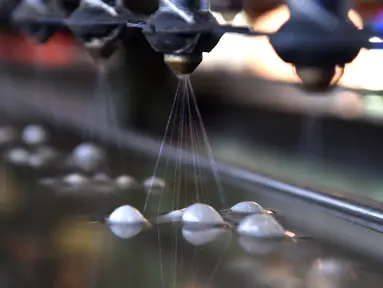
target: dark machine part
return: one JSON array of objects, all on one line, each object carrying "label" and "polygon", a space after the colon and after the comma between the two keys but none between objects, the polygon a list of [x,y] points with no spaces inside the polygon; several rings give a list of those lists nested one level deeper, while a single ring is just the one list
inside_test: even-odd
[{"label": "dark machine part", "polygon": [[[251,19],[255,19],[261,15],[276,8],[281,5],[284,4],[284,0],[275,0],[259,1],[247,0],[243,0],[241,4],[242,4],[238,11],[244,10]],[[213,11],[215,11],[214,8]]]},{"label": "dark machine part", "polygon": [[19,30],[29,36],[30,38],[39,43],[43,43],[49,40],[54,33],[61,28],[54,25],[49,25],[36,22],[29,21],[25,21],[26,19],[31,20],[37,20],[46,17],[54,17],[63,18],[67,16],[66,12],[63,8],[58,5],[59,1],[48,0],[50,1],[44,1],[40,0],[34,1],[23,0],[16,8],[11,14],[11,18],[14,23],[16,23]]},{"label": "dark machine part", "polygon": [[123,32],[128,29],[123,29],[124,24],[115,24],[107,25],[98,23],[112,23],[116,18],[120,19],[114,7],[104,2],[105,6],[95,4],[91,4],[84,1],[70,16],[67,20],[67,24],[75,36],[80,39],[93,58],[96,60],[104,59],[110,57],[118,47],[118,41]]},{"label": "dark machine part", "polygon": [[241,1],[229,0],[211,0],[210,3],[211,9],[212,11],[223,12],[237,12],[241,11],[242,7],[242,5]]},{"label": "dark machine part", "polygon": [[47,41],[59,27],[60,25],[70,29],[76,36],[82,40],[93,56],[103,59],[110,56],[117,47],[117,42],[123,38],[135,27],[141,29],[152,48],[157,52],[164,54],[165,62],[177,76],[192,73],[201,62],[203,53],[212,51],[224,33],[238,33],[251,36],[268,36],[275,50],[281,59],[296,66],[298,76],[302,79],[304,87],[314,91],[326,89],[334,83],[335,67],[342,68],[356,57],[361,47],[365,46],[365,37],[359,37],[360,31],[346,18],[349,8],[344,0],[329,1],[310,0],[301,5],[299,0],[286,0],[290,9],[291,17],[287,23],[276,33],[272,35],[262,32],[253,31],[246,27],[234,27],[230,25],[220,25],[210,11],[210,0],[161,0],[156,12],[150,16],[138,16],[137,12],[130,12],[125,0],[106,1],[100,0],[82,0],[77,9],[67,18],[68,10],[69,6],[53,0],[32,2],[24,0],[12,15],[13,20],[27,33],[40,42]]},{"label": "dark machine part", "polygon": [[[312,0],[306,2],[313,7],[308,7],[301,10],[295,0],[287,1],[291,12],[291,17],[280,29],[277,33],[270,38],[271,43],[279,57],[285,62],[293,64],[296,68],[296,72],[303,84],[303,87],[311,91],[322,91],[327,89],[336,82],[334,78],[336,66],[344,69],[345,65],[351,62],[358,54],[363,43],[354,42],[352,43],[337,43],[336,39],[336,35],[356,35],[360,33],[356,26],[348,20],[348,14],[349,8],[346,3],[349,1],[341,0],[332,1],[326,0]],[[327,45],[313,44],[310,50],[306,45],[301,45],[300,41],[304,42],[303,37],[298,35],[314,35],[319,39],[334,38],[333,45]],[[286,47],[286,42],[279,38],[281,34],[286,34],[289,33],[294,34],[297,41],[291,41],[290,47]],[[326,16],[332,21],[334,21],[334,25],[325,25],[327,20],[322,14]]]},{"label": "dark machine part", "polygon": [[74,11],[76,9],[77,9],[80,4],[81,1],[79,0],[60,0],[59,3],[60,7],[66,11],[67,15],[68,15]]},{"label": "dark machine part", "polygon": [[0,23],[3,25],[8,25],[11,19],[10,18],[11,15],[15,8],[19,5],[21,1],[20,0],[14,1],[16,0],[5,0],[0,2]]},{"label": "dark machine part", "polygon": [[19,29],[23,33],[29,36],[30,38],[39,43],[43,43],[49,40],[57,31],[66,30],[66,28],[60,22],[50,21],[46,23],[42,23],[41,19],[45,19],[48,17],[52,19],[64,19],[70,15],[80,4],[80,0],[39,0],[33,1],[23,0],[17,2],[18,4],[8,11],[8,24],[11,23]]},{"label": "dark machine part", "polygon": [[209,1],[201,1],[197,3],[194,1],[183,1],[175,1],[163,2],[160,6],[158,11],[150,17],[147,24],[147,28],[144,29],[144,33],[148,41],[154,50],[164,54],[164,58],[165,62],[176,75],[180,75],[191,74],[198,66],[202,61],[202,52],[209,52],[215,47],[222,35],[218,33],[213,32],[190,34],[181,34],[183,33],[174,34],[156,33],[156,29],[164,31],[168,29],[182,29],[192,24],[218,24],[216,20],[210,11],[210,6]]},{"label": "dark machine part", "polygon": [[192,73],[199,65],[202,61],[203,59],[202,55],[177,55],[168,54],[164,55],[164,57],[165,62],[173,72],[176,75],[182,77],[182,75],[188,75]]},{"label": "dark machine part", "polygon": [[118,41],[122,38],[127,38],[129,29],[124,29],[124,20],[132,19],[132,14],[122,5],[117,5],[121,2],[96,0],[84,0],[80,2],[75,0],[53,0],[45,1],[41,0],[34,2],[25,0],[18,6],[12,14],[12,19],[19,29],[38,42],[43,43],[47,41],[59,30],[67,30],[82,41],[92,57],[96,60],[109,58],[118,47]]},{"label": "dark machine part", "polygon": [[[291,12],[291,18],[277,33],[273,34],[253,30],[247,27],[236,27],[229,25],[220,25],[210,11],[210,0],[161,0],[156,12],[140,16],[137,11],[131,12],[127,0],[81,0],[77,9],[70,13],[76,5],[76,0],[38,0],[34,2],[24,0],[12,14],[12,18],[19,28],[39,42],[47,41],[58,29],[70,30],[75,36],[83,41],[84,45],[96,61],[103,61],[113,54],[120,43],[132,45],[129,35],[136,31],[141,32],[155,52],[163,55],[166,64],[177,76],[190,75],[201,63],[203,53],[212,51],[224,33],[237,33],[253,37],[260,36],[267,36],[280,58],[286,62],[295,65],[297,74],[302,80],[303,86],[312,92],[326,90],[339,79],[334,79],[336,68],[342,68],[356,57],[361,48],[366,47],[368,33],[360,32],[346,17],[348,9],[343,0],[336,0],[335,2],[310,0],[301,5],[299,0],[286,0]],[[275,5],[276,1],[270,1],[269,5]]]}]

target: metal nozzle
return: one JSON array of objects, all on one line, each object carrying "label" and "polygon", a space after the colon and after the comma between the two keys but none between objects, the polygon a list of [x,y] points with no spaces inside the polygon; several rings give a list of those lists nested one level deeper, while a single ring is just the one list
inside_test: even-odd
[{"label": "metal nozzle", "polygon": [[202,55],[177,55],[165,54],[164,56],[164,60],[165,62],[176,76],[183,76],[188,75],[194,72],[194,71],[199,65],[202,61],[203,58]]},{"label": "metal nozzle", "polygon": [[57,28],[53,26],[49,25],[34,23],[30,20],[35,20],[41,17],[47,17],[47,16],[55,18],[55,17],[60,18],[65,17],[65,11],[58,5],[57,1],[45,1],[39,0],[33,1],[23,0],[15,9],[11,14],[11,18],[13,22],[18,24],[20,30],[38,43],[42,43],[48,41],[51,36],[56,32]]},{"label": "metal nozzle", "polygon": [[118,42],[116,41],[111,41],[109,42],[98,39],[93,39],[92,41],[84,43],[84,45],[90,55],[95,63],[100,64],[106,63],[118,48]]},{"label": "metal nozzle", "polygon": [[[112,6],[109,6],[103,2],[97,2],[99,1],[91,2],[89,1],[77,8],[66,21],[69,28],[72,30],[73,34],[81,40],[95,62],[102,62],[111,56],[118,47],[118,42],[122,27],[118,25],[114,25],[106,27],[98,23],[113,21],[116,16]],[[81,22],[85,19],[94,25],[81,25]]]},{"label": "metal nozzle", "polygon": [[324,91],[335,84],[340,79],[334,79],[335,73],[335,67],[330,68],[310,67],[296,67],[296,73],[302,82],[303,87],[308,90],[313,92],[318,91]]}]

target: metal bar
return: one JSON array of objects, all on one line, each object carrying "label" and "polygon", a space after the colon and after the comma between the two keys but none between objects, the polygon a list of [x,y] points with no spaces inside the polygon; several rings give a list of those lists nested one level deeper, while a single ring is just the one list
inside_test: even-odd
[{"label": "metal bar", "polygon": [[210,10],[211,5],[210,4],[210,0],[200,0],[199,3],[199,10],[203,11],[207,11]]}]

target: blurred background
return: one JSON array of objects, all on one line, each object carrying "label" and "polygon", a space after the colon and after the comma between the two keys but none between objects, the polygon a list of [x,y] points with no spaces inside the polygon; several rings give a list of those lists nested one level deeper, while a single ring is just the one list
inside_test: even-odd
[{"label": "blurred background", "polygon": [[[204,61],[192,77],[192,82],[212,144],[219,160],[242,166],[275,177],[327,190],[334,190],[357,194],[379,200],[383,197],[383,190],[380,175],[383,163],[382,139],[380,132],[383,119],[383,100],[380,95],[383,88],[379,73],[382,56],[379,50],[364,51],[349,65],[335,90],[317,95],[306,93],[296,85],[299,81],[291,67],[278,58],[266,39],[231,35],[225,35],[215,49],[204,57]],[[47,110],[63,106],[63,102],[95,103],[97,68],[80,42],[69,34],[57,33],[44,45],[35,45],[29,37],[11,30],[1,33],[1,65],[2,89],[24,89],[36,105],[47,105]],[[143,132],[159,138],[163,135],[177,83],[176,79],[163,62],[162,56],[152,51],[142,35],[134,30],[121,48],[107,62],[109,89],[104,98],[111,102],[118,126]],[[218,16],[221,21],[228,21],[236,25],[249,25],[257,29],[275,31],[289,18],[287,8],[278,1],[237,1],[213,0],[212,9],[220,12]],[[350,12],[351,20],[363,28],[362,18],[380,22],[380,1],[356,1],[356,9]],[[141,12],[155,11],[155,1],[129,1],[131,7]]]}]

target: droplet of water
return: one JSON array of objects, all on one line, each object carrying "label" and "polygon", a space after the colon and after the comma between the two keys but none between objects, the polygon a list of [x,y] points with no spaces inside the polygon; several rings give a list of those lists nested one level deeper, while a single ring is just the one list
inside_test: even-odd
[{"label": "droplet of water", "polygon": [[271,215],[263,214],[253,214],[243,219],[238,226],[237,230],[239,234],[249,236],[263,238],[279,238],[284,237],[285,233],[283,228]]},{"label": "droplet of water", "polygon": [[251,201],[245,201],[236,204],[230,208],[230,211],[235,213],[242,214],[252,214],[263,213],[264,211],[264,210],[258,203]]},{"label": "droplet of water", "polygon": [[145,180],[144,181],[142,185],[143,185],[146,191],[152,195],[158,195],[166,188],[166,184],[164,180],[160,178],[156,177],[152,176],[154,177],[150,177]]},{"label": "droplet of water", "polygon": [[97,168],[104,163],[106,159],[106,155],[104,151],[104,150],[93,144],[89,143],[85,143],[76,147],[73,152],[73,163],[78,167],[84,170],[89,171],[93,170]]},{"label": "droplet of water", "polygon": [[183,212],[182,218],[182,222],[187,223],[195,224],[210,225],[221,225],[225,224],[225,223],[222,217],[215,209],[210,206],[206,204],[198,203],[196,203],[186,208]]},{"label": "droplet of water", "polygon": [[127,189],[131,188],[131,187],[136,185],[136,181],[132,176],[126,175],[122,175],[118,177],[117,177],[115,181],[115,185],[116,184],[118,188],[123,189]]},{"label": "droplet of water", "polygon": [[84,186],[88,184],[89,184],[89,179],[86,177],[80,174],[72,173],[74,174],[70,174],[65,177],[64,176],[63,182],[68,185],[70,186],[77,187]]},{"label": "droplet of water", "polygon": [[24,129],[22,133],[22,138],[25,143],[29,145],[40,145],[46,142],[48,137],[46,131],[41,126],[37,125],[29,125],[24,128]]},{"label": "droplet of water", "polygon": [[11,143],[17,139],[17,135],[16,130],[9,126],[2,126],[4,127],[0,127],[0,144],[2,145]]},{"label": "droplet of water", "polygon": [[208,243],[213,241],[220,235],[224,232],[224,230],[219,228],[208,229],[204,230],[197,230],[189,229],[185,226],[182,230],[182,234],[185,240],[191,244],[195,246],[199,246],[208,244]]},{"label": "droplet of water", "polygon": [[6,155],[6,159],[10,162],[17,165],[24,165],[28,164],[29,160],[30,154],[26,149],[20,148],[15,148],[8,151],[8,153]]},{"label": "droplet of water", "polygon": [[129,205],[125,205],[118,208],[111,213],[107,221],[111,224],[139,224],[148,223],[148,222],[142,214],[135,208]]}]

